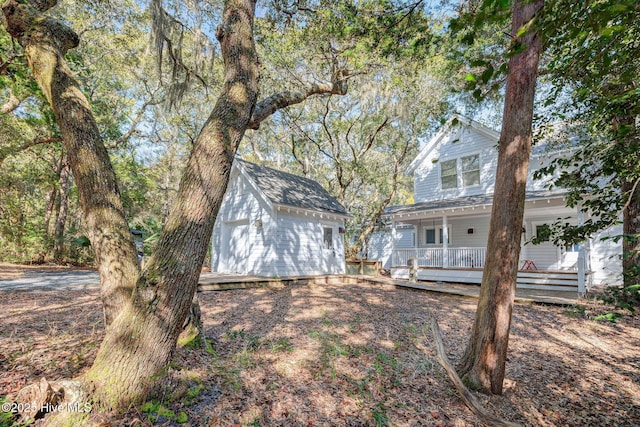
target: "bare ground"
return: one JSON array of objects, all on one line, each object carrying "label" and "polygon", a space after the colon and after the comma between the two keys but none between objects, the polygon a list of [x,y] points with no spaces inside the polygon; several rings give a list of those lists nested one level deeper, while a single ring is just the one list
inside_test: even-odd
[{"label": "bare ground", "polygon": [[[434,349],[426,325],[430,314],[438,319],[451,360],[457,360],[464,350],[477,300],[397,288],[386,285],[313,285],[203,293],[200,297],[206,333],[214,351],[186,347],[178,350],[168,376],[152,401],[123,415],[100,416],[105,425],[178,425],[178,420],[194,426],[215,425],[315,426],[322,425],[473,426],[481,423],[461,402],[443,370],[436,364]],[[594,316],[606,308],[587,300],[582,307],[515,306],[504,395],[496,396],[477,395],[488,410],[508,420],[532,426],[640,426],[640,319],[627,314],[616,323],[593,321]],[[13,291],[0,294],[0,395],[12,399],[20,388],[44,376],[51,380],[76,376],[89,367],[104,334],[98,292],[35,292]]]}]

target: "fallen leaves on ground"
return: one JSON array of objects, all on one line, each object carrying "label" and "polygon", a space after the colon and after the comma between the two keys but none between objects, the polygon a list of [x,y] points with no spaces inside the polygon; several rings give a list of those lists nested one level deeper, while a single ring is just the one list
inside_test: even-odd
[{"label": "fallen leaves on ground", "polygon": [[[212,351],[189,347],[178,350],[167,376],[148,405],[133,409],[128,414],[112,416],[109,422],[115,425],[177,425],[180,420],[186,425],[283,425],[316,426],[323,425],[472,426],[481,424],[459,399],[452,384],[435,360],[435,353],[426,324],[430,314],[437,317],[450,358],[455,362],[461,356],[468,339],[477,300],[425,292],[384,285],[347,284],[298,286],[203,293],[199,296],[205,329]],[[589,302],[580,309],[532,305],[515,305],[507,365],[505,389],[503,396],[476,395],[490,412],[509,421],[538,426],[640,425],[640,320],[627,315],[615,323],[593,321],[592,311],[603,309]],[[0,298],[0,395],[14,396],[20,388],[45,376],[51,380],[76,376],[90,366],[104,333],[98,292],[39,292],[9,291]]]}]

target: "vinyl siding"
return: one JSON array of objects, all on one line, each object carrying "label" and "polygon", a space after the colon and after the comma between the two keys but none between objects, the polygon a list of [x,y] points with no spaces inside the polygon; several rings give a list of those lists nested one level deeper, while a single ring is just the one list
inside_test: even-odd
[{"label": "vinyl siding", "polygon": [[[390,230],[388,231],[382,231],[374,233],[370,238],[369,245],[369,250],[367,256],[369,260],[381,261],[383,269],[389,269],[391,266],[391,259],[394,243],[393,235]],[[395,234],[396,238],[395,247],[399,249],[402,248],[414,248],[414,228],[403,228],[401,229],[397,229]]]},{"label": "vinyl siding", "polygon": [[591,270],[593,274],[592,280],[594,285],[599,285],[603,284],[610,285],[623,285],[622,274],[622,263],[621,259],[622,249],[622,244],[620,240],[609,239],[609,237],[618,236],[622,235],[622,225],[617,225],[604,230],[596,234],[591,240]]},{"label": "vinyl siding", "polygon": [[391,268],[391,255],[393,248],[393,240],[390,232],[382,231],[371,234],[369,241],[367,259],[372,260],[381,261],[382,268],[387,269]]},{"label": "vinyl siding", "polygon": [[[498,141],[493,140],[471,128],[464,128],[459,133],[455,131],[444,137],[440,144],[431,151],[414,173],[414,194],[416,203],[422,202],[448,199],[473,195],[492,194],[494,189],[498,153],[496,148]],[[462,188],[460,161],[458,161],[458,187],[454,189],[442,189],[441,176],[441,163],[450,160],[459,159],[475,154],[479,154],[480,166],[480,186]],[[531,157],[529,168],[527,186],[528,191],[547,190],[549,183],[553,180],[554,176],[545,177],[537,180],[533,179],[534,172],[544,166],[548,166],[554,156],[553,154],[544,154]]]},{"label": "vinyl siding", "polygon": [[[223,273],[237,273],[270,276],[274,274],[272,264],[274,259],[272,234],[275,229],[274,219],[269,206],[259,197],[255,190],[245,178],[238,174],[237,170],[232,176],[214,227],[212,239],[212,271]],[[247,223],[246,237],[243,242],[235,241],[230,245],[230,234],[232,229]],[[256,220],[262,220],[262,229],[258,228],[255,224]]]},{"label": "vinyl siding", "polygon": [[[291,213],[284,210],[274,212],[248,180],[234,168],[214,229],[212,239],[212,271],[223,273],[234,273],[264,276],[283,276],[329,274],[343,274],[345,270],[344,255],[344,238],[339,233],[339,227],[345,227],[342,220],[328,220],[325,214],[308,215]],[[323,226],[330,226],[333,230],[334,250],[324,249]],[[262,220],[262,228],[255,227],[256,220]]]},{"label": "vinyl siding", "polygon": [[[438,146],[434,148],[424,160],[421,165],[417,167],[414,173],[414,194],[416,203],[489,193],[493,192],[495,177],[495,171],[497,160],[496,142],[471,128],[464,128],[459,132],[453,132],[444,138]],[[442,189],[440,174],[441,170],[440,166],[441,162],[479,154],[480,170],[480,186],[463,187],[460,175],[460,161],[458,161],[458,188],[450,189]]]},{"label": "vinyl siding", "polygon": [[[312,275],[323,274],[341,274],[345,273],[344,252],[344,238],[339,233],[339,227],[343,227],[343,222],[339,220],[329,220],[325,218],[320,218],[320,214],[312,215],[295,214],[282,210],[277,212],[275,247],[275,257],[274,262],[276,274],[280,276]],[[324,227],[332,228],[334,248],[328,249],[324,247]]]}]

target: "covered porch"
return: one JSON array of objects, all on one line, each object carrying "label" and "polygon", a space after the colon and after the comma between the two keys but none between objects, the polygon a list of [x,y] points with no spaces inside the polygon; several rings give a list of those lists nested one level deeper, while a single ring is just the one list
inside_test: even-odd
[{"label": "covered porch", "polygon": [[[391,273],[394,278],[413,278],[418,280],[480,284],[485,261],[492,200],[490,196],[477,196],[453,200],[430,202],[392,208],[386,213],[392,219],[393,247],[391,253]],[[577,210],[566,208],[562,195],[545,192],[537,192],[528,196],[525,206],[525,219],[522,234],[519,271],[517,284],[519,288],[566,291],[582,294],[587,291],[589,278],[588,257],[589,242],[568,248],[556,246],[548,240],[534,246],[530,241],[558,218],[573,217],[573,221],[580,221]]]}]

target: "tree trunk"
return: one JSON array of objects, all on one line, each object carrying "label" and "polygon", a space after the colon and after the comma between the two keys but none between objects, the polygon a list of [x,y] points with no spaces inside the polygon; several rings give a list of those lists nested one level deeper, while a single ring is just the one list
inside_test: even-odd
[{"label": "tree trunk", "polygon": [[[227,0],[217,35],[221,45],[225,74],[221,94],[195,143],[173,205],[154,253],[140,275],[132,238],[125,220],[113,170],[87,103],[64,61],[64,52],[77,44],[77,36],[59,22],[44,17],[38,11],[54,6],[56,0],[31,0],[32,6],[17,0],[8,0],[3,7],[6,28],[23,46],[34,76],[52,105],[62,132],[71,167],[81,195],[81,201],[99,267],[107,314],[117,316],[110,325],[92,367],[82,378],[94,401],[104,407],[124,408],[143,399],[150,386],[169,361],[191,305],[215,220],[225,192],[235,152],[249,124],[257,125],[269,115],[265,113],[252,119],[257,100],[259,67],[253,36],[255,0]],[[270,98],[280,108],[300,101],[299,93],[293,93],[287,102],[287,96]],[[321,90],[346,92],[346,82],[340,80],[338,85],[307,92],[306,97],[318,94]]]},{"label": "tree trunk", "polygon": [[[541,38],[537,31],[529,29],[522,37],[515,38],[514,43],[524,44],[524,50],[511,58],[509,62],[502,127],[499,145],[499,153],[486,259],[476,316],[468,345],[458,370],[463,380],[470,388],[500,395],[502,391],[509,334],[519,260],[529,158],[531,149],[533,106],[539,58],[542,48]],[[543,7],[543,0],[531,2],[516,0],[513,7],[512,33],[516,34],[524,26],[528,24]]]},{"label": "tree trunk", "polygon": [[44,222],[43,229],[47,242],[46,246],[48,251],[50,247],[51,235],[50,225],[54,210],[56,205],[56,201],[58,194],[58,190],[56,185],[53,185],[50,193],[49,198],[45,212]]},{"label": "tree trunk", "polygon": [[54,262],[61,262],[64,252],[64,232],[66,223],[68,207],[68,199],[71,185],[70,168],[66,158],[62,159],[63,164],[61,170],[59,179],[60,187],[60,194],[58,214],[56,218],[54,236]]},{"label": "tree trunk", "polygon": [[175,344],[191,305],[217,213],[224,195],[236,150],[247,127],[257,100],[258,84],[258,61],[253,38],[254,0],[228,0],[225,4],[222,22],[217,31],[225,64],[225,78],[221,94],[195,143],[170,214],[157,246],[136,286],[131,303],[126,305],[109,329],[93,365],[84,378],[95,387],[94,397],[107,407],[125,407],[144,398],[151,381],[170,360]]},{"label": "tree trunk", "polygon": [[19,42],[23,49],[33,75],[52,107],[62,136],[71,169],[76,180],[88,233],[95,255],[101,282],[101,292],[106,325],[110,324],[130,296],[139,274],[137,255],[127,221],[125,217],[115,175],[88,102],[64,59],[67,50],[76,47],[79,41],[75,33],[59,21],[43,16],[41,12],[55,6],[56,0],[26,2],[15,0],[8,0],[2,6],[4,28]]}]

